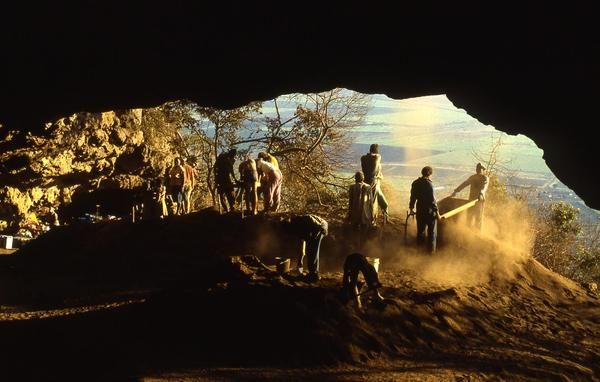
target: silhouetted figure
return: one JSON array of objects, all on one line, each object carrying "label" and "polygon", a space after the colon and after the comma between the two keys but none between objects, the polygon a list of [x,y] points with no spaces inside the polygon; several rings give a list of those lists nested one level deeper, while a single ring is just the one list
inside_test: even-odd
[{"label": "silhouetted figure", "polygon": [[[361,297],[360,296],[367,292],[371,292],[375,300],[381,302],[384,300],[379,291],[382,286],[378,278],[378,272],[374,267],[367,259],[364,255],[358,253],[354,253],[346,257],[344,265],[344,272],[342,282],[342,294],[345,301],[354,300],[359,308],[362,307]],[[368,288],[367,291],[361,293],[358,280],[359,272],[362,272],[364,278]]]},{"label": "silhouetted figure", "polygon": [[146,183],[146,187],[143,193],[142,208],[142,220],[152,220],[161,218],[167,214],[165,200],[165,188],[159,179],[155,181],[149,181]]},{"label": "silhouetted figure", "polygon": [[193,189],[195,185],[196,171],[191,165],[185,157],[181,159],[186,175],[185,182],[183,188],[183,212],[187,214],[187,213],[191,212],[192,202],[192,195]]},{"label": "silhouetted figure", "polygon": [[167,189],[165,185],[161,182],[160,182],[157,189],[157,199],[159,218],[163,218],[167,216],[169,214],[167,206]]},{"label": "silhouetted figure", "polygon": [[302,275],[303,271],[303,262],[305,255],[307,259],[307,267],[309,272],[306,276],[307,282],[314,282],[320,280],[319,271],[319,265],[320,247],[322,239],[328,234],[328,223],[322,218],[316,215],[309,214],[303,215],[293,216],[284,222],[284,228],[290,233],[300,240],[298,247],[297,269]]},{"label": "silhouetted figure", "polygon": [[237,181],[234,172],[235,156],[238,150],[232,149],[227,152],[223,152],[217,157],[215,165],[215,177],[218,195],[219,195],[219,200],[224,211],[235,211],[235,198],[234,185]]},{"label": "silhouetted figure", "polygon": [[372,200],[373,196],[371,192],[371,187],[363,181],[365,177],[361,171],[355,173],[355,183],[349,187],[349,199],[347,219],[352,229],[353,238],[356,248],[361,248],[368,232],[373,224],[372,207]]},{"label": "silhouetted figure", "polygon": [[241,188],[240,193],[245,203],[246,212],[253,215],[257,215],[257,202],[258,198],[257,194],[258,182],[259,180],[255,160],[247,156],[245,161],[241,162],[238,169],[240,176]]},{"label": "silhouetted figure", "polygon": [[411,186],[411,191],[409,207],[411,213],[415,213],[414,209],[416,204],[417,238],[417,243],[421,246],[425,241],[425,231],[427,231],[427,250],[432,253],[436,251],[437,229],[438,208],[434,195],[433,185],[430,178],[434,170],[429,166],[425,166],[421,172],[422,176],[414,181]]},{"label": "silhouetted figure", "polygon": [[477,163],[476,168],[476,174],[472,175],[455,189],[451,196],[455,196],[459,192],[466,187],[470,186],[469,200],[479,200],[476,204],[467,211],[467,221],[468,225],[481,230],[482,226],[485,200],[485,196],[489,183],[489,178],[483,174],[485,168],[481,163]]},{"label": "silhouetted figure", "polygon": [[383,179],[381,161],[381,156],[379,153],[379,144],[372,144],[368,153],[361,157],[361,166],[364,177],[364,182],[371,186],[371,191],[373,196],[372,201],[373,203],[377,202],[377,206],[374,205],[373,212],[374,218],[376,217],[378,208],[381,208],[385,218],[387,219],[388,213],[388,203],[381,189],[381,183]]},{"label": "silhouetted figure", "polygon": [[168,173],[169,182],[171,195],[173,203],[176,203],[176,209],[175,214],[179,215],[183,213],[183,188],[186,181],[186,173],[180,158],[175,158],[174,164],[170,169]]}]

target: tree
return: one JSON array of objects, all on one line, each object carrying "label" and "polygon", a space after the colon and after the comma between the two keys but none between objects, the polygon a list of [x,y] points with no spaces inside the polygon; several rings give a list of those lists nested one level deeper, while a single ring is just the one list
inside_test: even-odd
[{"label": "tree", "polygon": [[478,151],[473,153],[473,156],[476,161],[482,163],[486,169],[486,173],[489,179],[488,191],[486,193],[486,198],[491,202],[495,204],[503,204],[508,201],[509,195],[507,187],[505,183],[501,181],[500,177],[510,178],[512,174],[508,167],[510,160],[503,159],[501,153],[504,144],[501,132],[500,134],[492,135],[490,145],[487,150]]},{"label": "tree", "polygon": [[576,272],[576,244],[578,236],[581,231],[581,226],[578,220],[579,210],[568,203],[563,201],[556,202],[544,203],[538,209],[533,252],[534,257],[547,267],[567,277],[572,277]]},{"label": "tree", "polygon": [[575,264],[573,278],[582,282],[600,282],[600,226],[591,222],[587,222],[586,224],[582,223],[575,254]]},{"label": "tree", "polygon": [[255,120],[259,114],[263,103],[257,102],[253,102],[239,108],[224,110],[208,107],[196,106],[195,111],[197,119],[196,123],[192,125],[186,133],[189,144],[196,157],[200,160],[203,165],[203,177],[206,181],[206,185],[211,197],[213,205],[217,204],[216,191],[216,185],[214,179],[214,168],[216,159],[220,152],[237,145],[241,140],[243,130],[249,127],[248,123]]},{"label": "tree", "polygon": [[[312,94],[296,94],[279,97],[269,102],[273,111],[264,115],[262,102],[254,102],[239,108],[227,110],[199,106],[188,101],[179,101],[166,104],[156,110],[157,125],[162,123],[163,131],[177,147],[179,152],[197,160],[199,176],[205,182],[198,182],[202,192],[208,192],[214,205],[217,201],[213,170],[216,158],[220,152],[235,146],[242,155],[265,150],[279,159],[284,178],[284,193],[283,206],[290,210],[309,210],[317,208],[323,213],[323,209],[335,211],[345,207],[345,195],[350,179],[339,175],[339,170],[347,163],[352,130],[360,124],[368,110],[370,96],[344,89],[334,89],[329,91]],[[283,103],[289,106],[284,113],[279,106]]]},{"label": "tree", "polygon": [[574,275],[574,279],[583,282],[600,282],[600,245],[593,248],[579,246],[576,253],[576,265]]},{"label": "tree", "polygon": [[144,109],[142,113],[142,122],[141,126],[147,146],[152,150],[150,157],[154,163],[152,163],[153,167],[161,169],[165,171],[167,167],[171,165],[172,161],[175,156],[181,156],[186,154],[186,144],[183,137],[180,132],[181,127],[190,122],[189,115],[185,114],[184,110],[180,109],[180,102],[175,103],[167,103],[157,107]]},{"label": "tree", "polygon": [[368,111],[370,96],[340,88],[314,94],[297,94],[285,99],[296,103],[295,111],[292,116],[283,117],[279,111],[278,99],[274,100],[275,116],[265,118],[266,129],[263,139],[266,149],[282,161],[286,189],[295,191],[287,193],[284,202],[290,210],[312,210],[318,208],[322,214],[324,209],[338,212],[345,207],[347,187],[351,180],[339,175],[339,170],[349,162],[348,153],[352,140],[351,133],[362,121]]},{"label": "tree", "polygon": [[[184,156],[195,165],[198,179],[205,180],[196,182],[194,194],[201,197],[195,199],[203,201],[208,194],[213,206],[216,202],[216,186],[214,180],[214,166],[216,158],[220,152],[236,144],[242,131],[246,126],[247,122],[252,121],[260,113],[261,103],[255,102],[239,108],[224,110],[208,107],[203,107],[186,100],[172,101],[155,108],[147,109],[144,112],[147,139],[161,140],[170,143],[166,149],[171,150],[171,156]],[[160,156],[165,154],[156,152]]]},{"label": "tree", "polygon": [[506,219],[506,211],[513,211],[516,206],[521,215],[528,220],[532,217],[533,223],[532,230],[534,234],[533,256],[548,268],[565,276],[581,282],[600,281],[600,228],[594,223],[584,224],[580,221],[578,209],[566,202],[562,201],[543,203],[532,210],[530,197],[535,192],[535,187],[520,187],[516,185],[507,186],[500,178],[511,184],[516,174],[508,168],[509,161],[501,158],[503,144],[501,135],[492,136],[492,141],[488,150],[474,153],[475,159],[486,166],[490,182],[487,194],[487,199],[493,202],[488,210],[493,216],[498,214]]}]

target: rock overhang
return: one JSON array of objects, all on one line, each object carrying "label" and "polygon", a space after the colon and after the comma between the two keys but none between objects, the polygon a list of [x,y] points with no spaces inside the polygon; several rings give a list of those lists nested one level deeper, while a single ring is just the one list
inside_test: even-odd
[{"label": "rock overhang", "polygon": [[0,122],[10,129],[37,130],[46,123],[82,110],[90,112],[155,106],[169,100],[186,98],[200,104],[229,108],[291,92],[312,92],[341,86],[365,93],[381,93],[397,99],[445,93],[452,102],[476,118],[507,133],[528,135],[544,150],[546,162],[559,179],[573,189],[593,208],[600,208],[600,189],[588,178],[598,164],[592,132],[596,120],[594,100],[599,80],[593,19],[585,9],[524,6],[514,9],[475,8],[465,5],[403,5],[402,9],[364,6],[323,4],[320,8],[298,7],[293,9],[244,4],[231,9],[221,4],[174,3],[160,7],[86,2],[67,8],[54,4],[29,9],[19,5],[3,27],[4,60],[0,61],[2,76]]}]

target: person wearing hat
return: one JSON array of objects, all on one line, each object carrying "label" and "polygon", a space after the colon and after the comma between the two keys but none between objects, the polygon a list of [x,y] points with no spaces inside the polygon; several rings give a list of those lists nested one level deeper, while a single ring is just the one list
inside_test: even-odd
[{"label": "person wearing hat", "polygon": [[454,196],[463,189],[468,186],[470,186],[469,200],[479,200],[476,204],[468,210],[467,220],[469,225],[481,230],[482,226],[485,196],[489,183],[489,178],[484,174],[485,168],[481,163],[477,163],[476,168],[476,174],[472,175],[455,189],[451,196]]}]

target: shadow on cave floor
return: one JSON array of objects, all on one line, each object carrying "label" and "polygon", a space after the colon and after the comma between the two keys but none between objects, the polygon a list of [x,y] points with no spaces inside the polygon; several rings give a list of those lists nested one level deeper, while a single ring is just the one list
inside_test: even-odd
[{"label": "shadow on cave floor", "polygon": [[[219,216],[208,212],[166,221],[133,224],[122,222],[75,226],[54,232],[23,249],[20,254],[0,259],[0,337],[2,341],[1,374],[15,380],[187,380],[382,380],[409,378],[425,380],[463,379],[480,380],[597,380],[600,373],[600,303],[580,290],[558,279],[535,264],[525,266],[513,278],[469,285],[445,285],[420,281],[409,271],[398,269],[380,272],[384,295],[390,299],[385,308],[360,311],[338,299],[341,272],[326,272],[318,285],[292,281],[260,268],[233,262],[229,256],[251,253],[268,255],[290,253],[285,240],[276,241],[272,232],[264,234],[269,223],[261,218],[242,223],[236,216]],[[323,264],[331,271],[338,269],[346,249],[334,250],[333,242],[344,238],[334,229],[329,244],[324,242],[323,252],[335,254]],[[85,304],[100,304],[102,308],[76,311],[75,306]]]},{"label": "shadow on cave floor", "polygon": [[[519,326],[531,324],[524,313],[516,323],[503,320],[505,314],[473,308],[468,302],[458,303],[464,296],[432,292],[428,299],[401,288],[386,288],[385,293],[395,301],[383,310],[372,309],[362,313],[341,304],[337,297],[338,275],[328,274],[319,286],[300,283],[295,286],[254,284],[222,284],[208,290],[188,289],[154,294],[143,302],[95,312],[48,319],[2,322],[0,330],[4,351],[0,361],[4,375],[16,376],[23,380],[38,380],[53,376],[66,380],[136,380],[146,377],[157,380],[267,380],[358,380],[385,380],[392,376],[417,376],[443,379],[460,376],[484,380],[497,378],[515,380],[593,380],[600,372],[600,347],[598,325],[584,330],[543,319],[536,323],[541,329],[536,332]],[[516,306],[507,310],[513,315],[524,308]],[[556,339],[552,331],[559,327],[563,332]]]}]

